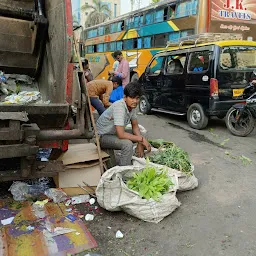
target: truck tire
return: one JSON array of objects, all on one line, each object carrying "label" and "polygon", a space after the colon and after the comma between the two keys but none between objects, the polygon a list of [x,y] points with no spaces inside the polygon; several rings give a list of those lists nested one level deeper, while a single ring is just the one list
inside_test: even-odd
[{"label": "truck tire", "polygon": [[137,82],[139,79],[139,77],[137,73],[134,73],[131,78],[131,82]]},{"label": "truck tire", "polygon": [[235,119],[234,115],[236,115],[236,113],[234,113],[238,110],[232,107],[231,107],[227,113],[225,121],[226,123],[227,128],[232,134],[236,136],[245,137],[250,134],[253,130],[255,125],[255,121],[250,111],[248,110],[244,110],[243,115],[244,115],[244,119],[242,115],[239,123],[234,123]]},{"label": "truck tire", "polygon": [[208,122],[208,118],[205,113],[205,112],[201,104],[197,103],[193,103],[188,109],[187,114],[187,120],[191,128],[198,129],[198,130],[203,129],[207,126]]},{"label": "truck tire", "polygon": [[144,95],[143,94],[140,98],[139,105],[139,111],[143,114],[150,114],[151,110],[151,107],[149,102],[146,96]]}]

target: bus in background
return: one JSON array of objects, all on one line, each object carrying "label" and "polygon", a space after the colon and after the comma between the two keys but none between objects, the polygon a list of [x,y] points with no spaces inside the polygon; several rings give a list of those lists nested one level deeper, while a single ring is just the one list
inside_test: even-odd
[{"label": "bus in background", "polygon": [[131,81],[136,81],[144,71],[148,63],[154,54],[166,47],[168,41],[175,43],[184,37],[202,33],[240,33],[243,39],[250,40],[255,39],[254,32],[256,28],[256,5],[255,0],[187,0],[183,1],[177,0],[166,0],[129,13],[117,18],[95,26],[87,28],[82,32],[80,44],[81,55],[89,60],[91,69],[95,78],[99,78],[108,79],[108,71],[112,69],[115,60],[112,55],[114,51],[121,50],[128,61],[129,61],[131,74]]}]

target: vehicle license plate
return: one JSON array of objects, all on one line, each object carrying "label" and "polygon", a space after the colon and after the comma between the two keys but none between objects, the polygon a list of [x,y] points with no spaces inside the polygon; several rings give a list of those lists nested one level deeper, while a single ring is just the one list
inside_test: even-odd
[{"label": "vehicle license plate", "polygon": [[241,95],[244,91],[244,89],[233,89],[233,97],[237,97]]}]

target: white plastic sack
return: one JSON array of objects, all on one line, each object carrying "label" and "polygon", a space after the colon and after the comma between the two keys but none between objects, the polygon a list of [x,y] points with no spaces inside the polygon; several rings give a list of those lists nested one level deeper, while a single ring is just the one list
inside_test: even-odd
[{"label": "white plastic sack", "polygon": [[[177,170],[167,167],[170,173],[177,175],[178,179],[179,189],[178,187],[178,192],[181,191],[186,191],[194,189],[197,187],[198,187],[198,179],[195,177],[194,172],[194,167],[192,164],[192,172],[191,170],[192,175],[189,176],[182,172],[178,170]],[[145,167],[146,165],[146,159],[142,158],[133,157],[133,159],[132,161],[134,166],[141,167]],[[152,166],[154,166],[160,168],[164,168],[164,166],[163,165],[155,164],[151,162],[148,163]]]},{"label": "white plastic sack", "polygon": [[172,179],[174,186],[170,187],[169,192],[163,195],[160,202],[157,202],[152,199],[146,200],[147,199],[142,199],[136,191],[130,190],[124,182],[127,178],[131,178],[134,172],[142,170],[142,167],[128,166],[115,166],[104,173],[101,178],[96,190],[96,194],[99,205],[107,210],[112,211],[122,211],[126,212],[131,215],[148,222],[158,223],[165,217],[172,213],[176,208],[180,206],[180,203],[176,197],[176,192],[178,188],[178,179],[176,174],[172,174],[168,172],[168,176]]},{"label": "white plastic sack", "polygon": [[[139,124],[138,124],[140,131],[140,133],[144,135],[147,134],[147,131],[144,126],[143,126]],[[130,124],[128,124],[125,129],[130,130],[132,130],[132,125]]]}]

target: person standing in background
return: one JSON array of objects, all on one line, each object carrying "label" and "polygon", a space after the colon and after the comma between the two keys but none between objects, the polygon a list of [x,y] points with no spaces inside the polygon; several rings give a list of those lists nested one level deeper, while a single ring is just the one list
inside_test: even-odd
[{"label": "person standing in background", "polygon": [[91,71],[89,67],[89,63],[87,59],[84,59],[82,62],[83,69],[86,80],[87,83],[93,80],[94,79]]},{"label": "person standing in background", "polygon": [[113,71],[116,72],[117,72],[119,64],[119,61],[116,60],[113,64]]},{"label": "person standing in background", "polygon": [[109,71],[110,76],[111,75],[114,75],[120,77],[122,80],[122,84],[124,88],[130,81],[130,70],[129,63],[123,56],[122,52],[119,49],[117,52],[116,50],[113,54],[114,57],[119,63],[117,70],[118,71],[112,71],[114,70]]}]

